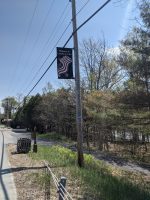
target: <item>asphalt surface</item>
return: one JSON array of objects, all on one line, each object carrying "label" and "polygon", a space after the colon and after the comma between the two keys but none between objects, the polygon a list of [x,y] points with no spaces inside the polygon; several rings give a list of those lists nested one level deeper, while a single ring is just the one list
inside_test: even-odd
[{"label": "asphalt surface", "polygon": [[13,175],[11,172],[11,168],[10,164],[8,160],[7,149],[7,145],[10,144],[16,144],[18,138],[31,138],[31,134],[30,133],[26,133],[22,130],[21,132],[16,130],[14,131],[12,131],[9,129],[0,128],[0,200],[17,200],[17,196],[16,189],[14,181]]}]

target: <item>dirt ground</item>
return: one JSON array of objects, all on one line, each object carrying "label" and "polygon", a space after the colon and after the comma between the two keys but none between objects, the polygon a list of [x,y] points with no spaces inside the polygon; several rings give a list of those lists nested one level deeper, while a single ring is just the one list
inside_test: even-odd
[{"label": "dirt ground", "polygon": [[[42,178],[46,179],[47,174],[45,172],[44,163],[39,161],[32,160],[27,154],[17,154],[16,151],[16,145],[9,144],[8,147],[8,151],[9,161],[11,165],[17,191],[18,200],[46,200],[45,191],[49,192],[45,189],[45,184],[41,183]],[[74,180],[74,182],[71,181],[71,178],[68,178],[67,183],[67,191],[71,194],[73,199],[76,200],[82,200],[84,199],[79,188],[79,183],[78,180]],[[54,181],[50,181],[50,199],[54,200],[58,200],[58,196],[57,189],[53,182]],[[52,169],[59,179],[64,172],[64,169],[58,168],[56,169]],[[66,170],[65,174],[66,178],[70,176]],[[78,187],[75,187],[76,184]]]},{"label": "dirt ground", "polygon": [[[17,191],[18,196],[18,200],[35,200],[33,199],[40,200],[47,199],[45,195],[46,187],[45,189],[45,184],[43,184],[42,180],[45,180],[47,175],[45,172],[44,163],[40,161],[36,161],[31,159],[27,154],[17,154],[16,151],[16,145],[9,144],[8,147],[8,153],[9,159],[12,169],[12,173],[13,173]],[[81,189],[81,184],[79,180],[71,180],[72,178],[68,172],[63,168],[53,168],[52,171],[56,174],[59,180],[63,173],[68,178],[67,181],[67,189],[70,194],[71,194],[73,199],[76,200],[81,200],[85,199],[83,196]],[[135,177],[133,181],[137,180],[139,183],[142,181],[142,185],[149,184],[149,177],[150,173],[148,169],[140,168],[136,166],[136,170],[134,164],[133,166],[126,163],[123,163],[117,160],[117,163],[115,166],[119,167],[124,169],[126,164],[127,165],[126,169],[122,175],[120,176],[126,176],[126,172],[131,173],[131,177],[132,179],[135,174]],[[54,200],[58,199],[58,195],[57,190],[55,186],[51,180],[50,182],[50,199]],[[106,160],[104,161],[107,162],[109,161],[104,157],[99,155],[98,159]],[[108,163],[113,165],[116,164],[116,161],[112,163],[112,157],[110,162]],[[142,177],[142,180],[138,180],[139,177]],[[133,168],[135,172],[133,174]],[[139,174],[137,177],[137,173]]]},{"label": "dirt ground", "polygon": [[40,173],[44,172],[45,169],[43,168],[44,164],[36,161],[31,160],[27,154],[16,154],[16,145],[11,145],[11,143],[8,147],[9,161],[11,165],[13,173],[17,191],[18,200],[32,200],[36,199],[37,200],[41,200],[45,199],[45,187],[43,186],[41,187],[39,183],[36,178],[38,177]]}]

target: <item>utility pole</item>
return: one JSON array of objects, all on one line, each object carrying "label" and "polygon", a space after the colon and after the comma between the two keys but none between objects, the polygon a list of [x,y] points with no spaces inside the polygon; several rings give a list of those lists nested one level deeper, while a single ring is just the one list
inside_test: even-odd
[{"label": "utility pole", "polygon": [[34,139],[33,152],[36,153],[37,153],[37,134],[36,133],[37,129],[35,125],[34,127],[33,133]]},{"label": "utility pole", "polygon": [[76,13],[76,0],[70,0],[72,3],[72,19],[73,31],[74,49],[74,53],[75,71],[75,77],[76,95],[76,117],[77,135],[77,141],[78,165],[81,167],[83,167],[84,163],[83,152],[83,141],[82,124],[82,114],[81,99],[80,82],[80,76],[79,63],[79,59],[78,42],[78,37],[77,32]]},{"label": "utility pole", "polygon": [[9,112],[9,99],[7,97],[7,115],[6,113],[7,117],[7,126],[8,128],[8,124]]}]

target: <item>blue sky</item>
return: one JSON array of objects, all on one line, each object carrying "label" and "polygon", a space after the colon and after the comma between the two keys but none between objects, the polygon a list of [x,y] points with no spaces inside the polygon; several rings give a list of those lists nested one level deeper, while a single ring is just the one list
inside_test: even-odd
[{"label": "blue sky", "polygon": [[[40,76],[48,66],[56,54],[55,48],[47,61],[32,83],[31,81],[42,64],[55,45],[58,39],[71,19],[71,5],[68,0],[0,0],[0,11],[1,15],[0,20],[0,76],[1,74],[0,83],[0,100],[8,96],[15,96],[19,93],[26,95]],[[123,0],[123,3],[114,3],[118,0],[112,0],[106,7],[87,24],[78,32],[79,42],[81,43],[83,39],[87,39],[91,37],[95,39],[100,39],[104,33],[104,35],[106,40],[110,47],[118,47],[119,42],[130,29],[134,23],[133,19],[135,13],[133,12],[135,5],[135,0]],[[86,7],[77,15],[77,23],[79,25],[106,1],[102,0],[90,0]],[[51,82],[56,87],[58,87],[63,83],[57,79],[56,66],[56,62],[54,64],[40,83],[33,92],[33,94],[40,92],[47,82]],[[72,26],[70,26],[65,34],[58,44],[58,46],[62,46],[70,35],[72,30]],[[77,11],[81,8],[87,0],[76,0],[77,4]],[[63,10],[66,10],[60,22],[59,26],[55,28]],[[67,47],[72,47],[72,42],[70,42]],[[30,20],[34,14],[33,21]],[[44,46],[48,40],[50,41]]]}]

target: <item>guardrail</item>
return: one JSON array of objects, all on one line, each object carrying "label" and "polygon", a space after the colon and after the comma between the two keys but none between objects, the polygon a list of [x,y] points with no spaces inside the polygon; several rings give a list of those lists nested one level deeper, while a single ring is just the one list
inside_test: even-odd
[{"label": "guardrail", "polygon": [[60,181],[52,171],[49,165],[45,160],[44,162],[45,168],[45,172],[47,176],[48,179],[45,184],[45,200],[50,200],[51,196],[50,187],[51,189],[51,180],[52,180],[58,194],[58,200],[73,200],[73,199],[70,194],[66,189],[65,186],[66,188],[66,181],[67,181],[66,177],[62,177],[61,176]]}]

